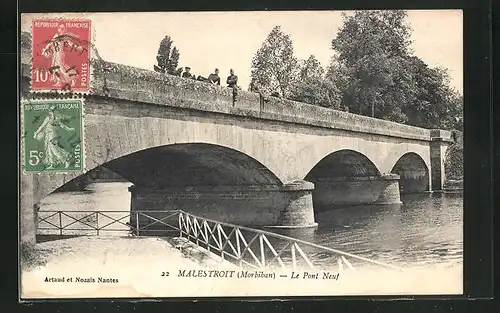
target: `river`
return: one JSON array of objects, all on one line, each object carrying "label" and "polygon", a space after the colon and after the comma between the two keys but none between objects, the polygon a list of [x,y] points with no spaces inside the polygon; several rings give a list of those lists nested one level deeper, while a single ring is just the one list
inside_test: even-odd
[{"label": "river", "polygon": [[[463,202],[462,193],[437,195],[423,194],[402,196],[403,204],[394,206],[370,206],[338,209],[318,214],[315,220],[320,224],[316,230],[294,235],[302,239],[347,252],[402,267],[417,267],[431,264],[449,266],[461,266],[463,255]],[[40,211],[53,210],[90,210],[125,211],[130,209],[130,194],[126,188],[132,184],[121,182],[108,182],[89,185],[84,192],[63,192],[51,194],[42,200]],[[117,229],[126,229],[125,225],[117,224]]]}]

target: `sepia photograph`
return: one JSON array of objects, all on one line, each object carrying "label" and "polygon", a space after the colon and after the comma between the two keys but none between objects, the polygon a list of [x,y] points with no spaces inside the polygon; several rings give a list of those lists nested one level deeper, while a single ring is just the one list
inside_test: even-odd
[{"label": "sepia photograph", "polygon": [[428,295],[462,295],[463,287],[463,15],[461,10],[355,10],[341,11],[110,12],[106,13],[22,13],[20,20],[20,131],[19,284],[21,300],[77,298],[161,298]]}]

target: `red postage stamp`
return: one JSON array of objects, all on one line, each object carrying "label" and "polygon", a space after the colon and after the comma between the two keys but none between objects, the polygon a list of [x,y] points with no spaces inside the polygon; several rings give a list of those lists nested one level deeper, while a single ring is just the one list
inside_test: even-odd
[{"label": "red postage stamp", "polygon": [[32,27],[32,39],[33,44],[32,51],[33,55],[32,66],[32,78],[31,89],[34,91],[50,91],[59,90],[81,92],[87,92],[90,88],[90,65],[92,25],[90,20],[34,20]]}]

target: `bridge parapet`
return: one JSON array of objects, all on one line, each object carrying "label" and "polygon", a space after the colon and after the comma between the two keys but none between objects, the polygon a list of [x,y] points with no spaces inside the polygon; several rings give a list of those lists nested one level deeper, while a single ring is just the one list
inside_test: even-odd
[{"label": "bridge parapet", "polygon": [[119,99],[208,112],[243,116],[269,120],[350,131],[427,141],[431,140],[430,131],[425,129],[321,107],[275,97],[267,96],[261,100],[259,94],[241,90],[238,91],[237,102],[233,105],[232,92],[230,88],[209,84],[202,82],[109,62],[99,62],[99,66],[94,65],[94,74],[92,95],[115,98]]},{"label": "bridge parapet", "polygon": [[[263,99],[256,93],[240,90],[238,94],[238,101],[233,105],[231,88],[219,86],[184,78],[163,74],[148,70],[105,61],[101,59],[93,59],[92,64],[92,89],[89,96],[112,98],[150,104],[217,113],[235,115],[334,129],[425,141],[431,141],[430,130],[354,114],[289,100],[268,96]],[[31,50],[31,37],[29,33],[23,32],[21,36],[21,70],[23,78],[29,80],[31,76],[30,64]],[[91,114],[111,114],[113,112],[91,111]],[[25,84],[22,88],[26,88],[30,84]]]},{"label": "bridge parapet", "polygon": [[452,132],[450,131],[438,129],[432,129],[431,131],[430,129],[430,134],[432,141],[442,141],[451,143],[454,142],[453,135],[452,137]]}]

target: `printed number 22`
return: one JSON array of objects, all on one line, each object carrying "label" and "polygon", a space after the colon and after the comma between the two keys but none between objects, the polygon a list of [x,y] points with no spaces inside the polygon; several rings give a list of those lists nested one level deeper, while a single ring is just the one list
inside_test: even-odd
[{"label": "printed number 22", "polygon": [[[39,156],[39,152],[35,150],[31,150],[30,152],[29,150],[29,164],[33,166],[37,166],[35,165],[39,164],[40,160]],[[40,156],[41,158],[41,155]]]}]

